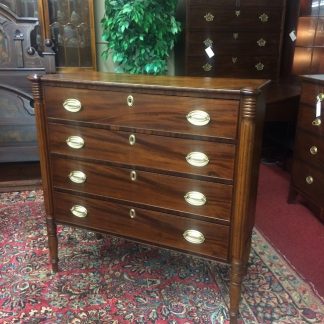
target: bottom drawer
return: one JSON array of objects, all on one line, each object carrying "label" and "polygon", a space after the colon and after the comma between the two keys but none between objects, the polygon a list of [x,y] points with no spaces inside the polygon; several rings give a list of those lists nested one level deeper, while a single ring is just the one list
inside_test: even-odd
[{"label": "bottom drawer", "polygon": [[303,193],[314,202],[320,204],[322,207],[324,204],[323,200],[324,194],[324,175],[323,171],[319,171],[319,170],[312,167],[301,160],[295,159],[293,163],[292,173],[292,177],[293,183],[297,188],[299,190]]},{"label": "bottom drawer", "polygon": [[[137,208],[133,209],[131,207],[90,198],[54,192],[54,216],[56,221],[89,229],[114,234],[143,242],[189,252],[202,256],[220,260],[227,261],[228,256],[229,234],[229,227],[225,225],[221,225],[173,215]],[[71,208],[76,205],[82,206],[87,209],[86,217],[82,211],[76,212],[78,216],[72,215]],[[186,236],[187,240],[183,237]]]}]

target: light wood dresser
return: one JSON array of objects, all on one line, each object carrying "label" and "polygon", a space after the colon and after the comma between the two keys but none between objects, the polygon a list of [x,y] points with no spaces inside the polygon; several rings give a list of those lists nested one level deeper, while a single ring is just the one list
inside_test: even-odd
[{"label": "light wood dresser", "polygon": [[324,74],[320,75],[316,75],[302,76],[302,88],[297,123],[291,179],[288,202],[295,202],[299,193],[306,201],[311,210],[316,214],[323,223],[324,221],[324,128],[324,110],[323,106],[324,98]]},{"label": "light wood dresser", "polygon": [[51,264],[54,271],[58,270],[58,244],[55,224],[61,223],[119,236],[145,243],[174,249],[231,264],[230,313],[232,323],[236,323],[241,290],[241,283],[248,261],[254,216],[264,104],[262,88],[268,82],[263,80],[220,79],[191,77],[142,76],[91,72],[79,74],[56,74],[31,77],[35,106],[39,142]]}]

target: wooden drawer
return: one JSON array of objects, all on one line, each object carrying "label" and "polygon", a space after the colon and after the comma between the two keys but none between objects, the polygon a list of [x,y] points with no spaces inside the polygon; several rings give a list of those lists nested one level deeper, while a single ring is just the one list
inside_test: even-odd
[{"label": "wooden drawer", "polygon": [[[185,173],[195,175],[200,175],[213,178],[220,178],[229,180],[233,180],[234,165],[235,145],[216,142],[211,142],[160,136],[146,134],[125,132],[102,129],[72,126],[71,125],[49,124],[48,127],[49,144],[50,152],[86,159],[108,161],[130,166],[136,165],[140,168],[157,169],[167,172]],[[84,143],[82,148],[71,148],[66,141],[72,136],[77,136],[82,138]],[[196,154],[188,155],[193,152],[199,152],[204,154],[205,156],[200,157]],[[69,144],[73,146],[73,141]]]},{"label": "wooden drawer", "polygon": [[194,57],[190,55],[187,59],[187,73],[191,75],[201,75],[213,77],[216,76],[224,76],[233,77],[236,75],[240,75],[241,77],[260,78],[274,78],[277,74],[277,64],[273,58],[274,57],[265,57],[241,56],[239,55],[234,57],[230,56],[215,56],[211,59],[206,58],[206,55]]},{"label": "wooden drawer", "polygon": [[300,104],[299,109],[298,115],[298,119],[297,123],[299,128],[303,129],[317,136],[324,136],[324,119],[323,115],[324,111],[322,108],[322,114],[320,119],[320,123],[321,124],[317,125],[316,118],[316,112],[315,105],[313,106],[306,105],[304,104]]},{"label": "wooden drawer", "polygon": [[221,56],[237,55],[241,56],[245,53],[248,54],[253,53],[253,55],[264,56],[278,55],[279,51],[279,35],[275,33],[266,33],[257,31],[255,32],[248,32],[239,30],[236,32],[194,31],[190,32],[187,42],[187,53],[192,56],[199,55],[203,55],[207,58],[208,57],[204,49],[211,46],[216,56]]},{"label": "wooden drawer", "polygon": [[236,4],[237,0],[221,0],[213,1],[213,2],[209,0],[188,0],[189,6],[192,7],[196,7],[198,6],[206,8],[210,7],[211,5],[217,7],[215,6],[223,7],[234,8],[237,6],[239,7],[252,6],[260,6],[260,4],[264,6],[265,7],[283,7],[285,2],[285,0],[262,0],[262,2],[259,0],[240,0],[236,6]]},{"label": "wooden drawer", "polygon": [[188,14],[188,16],[190,23],[190,29],[219,30],[239,31],[244,29],[245,30],[256,31],[254,30],[263,31],[280,31],[282,23],[283,12],[281,8],[276,7],[254,6],[245,6],[239,8],[239,14],[235,7],[231,9],[224,7],[214,6],[210,0],[209,5],[205,6],[196,5],[192,4]]},{"label": "wooden drawer", "polygon": [[[321,205],[323,204],[324,190],[324,176],[323,172],[316,169],[310,165],[299,159],[295,159],[293,164],[292,171],[292,177],[294,185],[301,191],[309,198],[313,201],[318,203]],[[307,184],[307,181],[312,182]]]},{"label": "wooden drawer", "polygon": [[[318,84],[303,82],[302,85],[301,95],[300,100],[302,103],[310,105],[315,108],[314,109],[314,113],[315,111],[316,104],[317,100],[317,96],[322,93],[324,97],[324,86],[320,84]],[[324,99],[322,102],[322,117],[324,113],[323,105],[324,107]]]},{"label": "wooden drawer", "polygon": [[296,133],[295,146],[294,153],[297,158],[304,160],[316,167],[323,170],[324,162],[324,139],[299,130]]},{"label": "wooden drawer", "polygon": [[[214,224],[206,222],[159,212],[151,211],[135,207],[112,203],[105,201],[54,192],[54,199],[57,203],[54,206],[55,219],[60,222],[118,235],[150,244],[161,245],[184,251],[189,251],[202,256],[211,257],[225,261],[228,257],[229,227],[225,225]],[[204,237],[204,242],[200,244],[190,243],[184,239],[183,233],[188,230],[195,230],[200,232]],[[77,217],[72,214],[70,210],[75,205],[81,205],[87,209],[87,217]],[[130,218],[130,212],[132,208],[136,212]]]},{"label": "wooden drawer", "polygon": [[[133,131],[136,129],[146,133],[154,131],[172,132],[180,134],[208,136],[232,139],[237,138],[237,123],[239,102],[235,100],[212,99],[189,97],[173,96],[153,95],[140,93],[128,92],[98,91],[72,88],[46,87],[44,93],[46,99],[47,111],[47,116],[52,119],[57,119],[69,121],[77,121],[79,126],[81,122],[85,124],[91,123],[98,126],[106,126],[114,129],[129,130]],[[191,112],[196,110],[203,111],[209,115],[210,121],[205,125],[200,126],[194,125],[188,121],[186,116]],[[71,97],[81,102],[81,110],[77,112],[70,112],[63,108],[63,102]],[[127,103],[128,95],[132,95],[134,101],[133,106],[129,107]],[[204,122],[204,117],[199,120]]]},{"label": "wooden drawer", "polygon": [[[172,210],[176,213],[181,212],[198,215],[204,217],[229,221],[231,212],[232,186],[218,183],[153,173],[128,168],[114,167],[75,160],[65,159],[54,157],[51,161],[53,185],[55,188],[59,188],[78,191],[99,196],[107,197],[129,203],[135,203],[159,209]],[[81,171],[86,175],[86,179],[84,183],[74,183],[69,178],[69,174],[73,171]],[[191,204],[186,201],[184,197],[189,192],[199,192],[203,194],[206,200],[205,202],[199,198],[192,197]]]}]

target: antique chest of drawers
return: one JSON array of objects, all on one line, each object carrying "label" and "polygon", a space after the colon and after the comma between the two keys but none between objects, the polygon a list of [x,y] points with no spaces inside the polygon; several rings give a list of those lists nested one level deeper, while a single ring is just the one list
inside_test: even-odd
[{"label": "antique chest of drawers", "polygon": [[306,200],[307,204],[319,218],[324,223],[324,117],[323,119],[324,111],[323,105],[324,99],[324,74],[316,75],[302,76],[302,86],[296,133],[293,164],[292,169],[289,198],[288,199],[289,202],[295,202],[298,193]]},{"label": "antique chest of drawers", "polygon": [[119,236],[149,244],[165,247],[232,264],[230,314],[232,322],[236,322],[240,293],[240,286],[249,255],[254,216],[264,104],[262,88],[267,82],[259,80],[221,79],[190,77],[142,76],[89,72],[80,74],[58,74],[31,77],[34,97],[39,141],[51,263],[54,271],[58,271],[56,224],[61,223]]},{"label": "antique chest of drawers", "polygon": [[186,5],[185,50],[185,75],[215,76],[261,78],[278,79],[280,70],[280,61],[285,11],[285,0],[219,0],[215,1],[207,0],[187,0]]}]

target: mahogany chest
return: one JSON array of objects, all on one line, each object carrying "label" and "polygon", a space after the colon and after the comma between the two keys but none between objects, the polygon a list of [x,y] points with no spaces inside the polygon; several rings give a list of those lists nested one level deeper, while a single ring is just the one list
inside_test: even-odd
[{"label": "mahogany chest", "polygon": [[119,236],[145,243],[169,248],[228,263],[232,265],[230,314],[232,323],[236,323],[240,293],[240,288],[249,255],[254,216],[264,103],[261,88],[268,82],[260,80],[196,78],[190,77],[142,76],[89,72],[80,74],[56,74],[31,77],[34,97],[41,161],[42,177],[47,217],[50,259],[54,271],[58,270],[56,223],[61,223]]},{"label": "mahogany chest", "polygon": [[294,202],[298,193],[306,200],[309,206],[319,218],[324,223],[324,129],[323,119],[324,111],[323,104],[324,100],[324,74],[316,75],[302,76],[302,85],[295,140],[294,152],[289,197],[288,202]]},{"label": "mahogany chest", "polygon": [[215,1],[207,0],[187,0],[186,5],[185,42],[185,74],[189,75],[261,78],[278,79],[280,70],[280,62],[285,12],[285,0],[219,0]]}]

